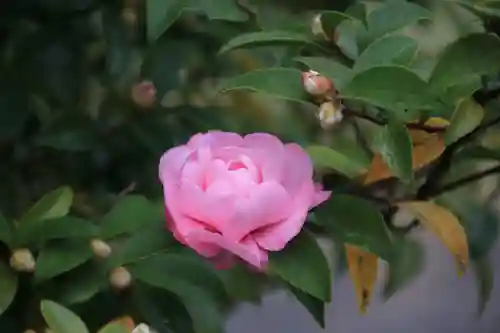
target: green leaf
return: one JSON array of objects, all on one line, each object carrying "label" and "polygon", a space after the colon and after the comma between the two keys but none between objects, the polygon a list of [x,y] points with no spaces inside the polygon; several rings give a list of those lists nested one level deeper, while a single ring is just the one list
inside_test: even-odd
[{"label": "green leaf", "polygon": [[333,195],[329,200],[317,208],[315,212],[318,220],[332,236],[335,240],[344,243],[351,244],[378,255],[383,259],[388,260],[392,258],[393,246],[391,236],[379,211],[372,203],[352,196],[344,195]]},{"label": "green leaf", "polygon": [[355,154],[350,154],[348,150],[341,151],[330,148],[329,147],[316,145],[307,147],[306,150],[313,162],[314,167],[320,169],[327,169],[327,168],[335,170],[349,177],[356,177],[366,172],[370,165],[370,160],[363,158],[361,158]]},{"label": "green leaf", "polygon": [[24,214],[20,220],[20,224],[35,220],[41,220],[62,217],[68,214],[73,201],[74,194],[72,189],[67,186],[63,186],[47,193]]},{"label": "green leaf", "polygon": [[307,310],[311,314],[315,321],[319,324],[321,328],[325,329],[325,302],[311,295],[306,293],[295,287],[291,285],[287,285],[289,289],[295,297]]},{"label": "green leaf", "polygon": [[469,82],[470,78],[478,75],[491,74],[497,73],[500,69],[500,41],[499,37],[493,34],[485,34],[475,33],[459,39],[447,47],[441,55],[432,73],[430,80],[430,84],[434,89],[442,91],[451,86],[463,82]]},{"label": "green leaf", "polygon": [[39,146],[48,147],[60,150],[69,151],[86,151],[94,149],[98,146],[100,142],[99,138],[92,128],[86,127],[78,127],[76,128],[65,128],[56,132],[54,131],[38,135],[34,141]]},{"label": "green leaf", "polygon": [[223,319],[219,310],[219,305],[216,300],[210,292],[209,287],[205,282],[210,282],[210,271],[204,269],[198,264],[193,264],[191,259],[184,256],[168,254],[164,254],[151,257],[140,261],[129,268],[133,277],[151,286],[164,289],[178,296],[186,308],[193,322],[193,326],[196,333],[220,333],[224,331],[223,326]]},{"label": "green leaf", "polygon": [[347,8],[345,12],[348,15],[360,21],[366,26],[368,25],[367,18],[367,12],[366,3],[362,2],[356,2]]},{"label": "green leaf", "polygon": [[59,304],[49,300],[43,300],[41,303],[41,312],[49,328],[55,332],[60,333],[89,333],[88,329],[81,319],[74,313],[68,309],[64,307]]},{"label": "green leaf", "polygon": [[356,20],[356,18],[345,13],[334,11],[324,11],[320,13],[320,19],[322,24],[322,28],[326,35],[331,38],[334,36],[335,30],[343,21],[350,20]]},{"label": "green leaf", "polygon": [[478,292],[478,313],[480,317],[482,315],[491,297],[491,295],[494,285],[494,272],[492,268],[491,262],[486,258],[480,259],[482,260],[473,261],[473,270],[476,277],[476,284]]},{"label": "green leaf", "polygon": [[14,300],[18,287],[18,277],[16,273],[6,264],[2,261],[0,261],[0,315],[2,315],[8,308]]},{"label": "green leaf", "polygon": [[397,66],[377,66],[356,74],[348,85],[341,92],[344,99],[360,100],[366,102],[394,111],[401,112],[405,110],[426,109],[432,109],[435,105],[434,99],[430,98],[430,93],[427,84],[413,72],[403,67]]},{"label": "green leaf", "polygon": [[1,212],[0,213],[0,242],[2,242],[7,245],[11,244],[12,234],[12,230],[11,226],[9,222]]},{"label": "green leaf", "polygon": [[302,85],[301,76],[301,72],[297,70],[288,68],[271,68],[252,71],[241,75],[223,80],[217,89],[220,94],[236,90],[244,90],[264,93],[281,98],[301,102],[305,102],[308,97]]},{"label": "green leaf", "polygon": [[491,149],[483,146],[471,145],[464,148],[458,152],[457,157],[462,157],[469,159],[483,159],[496,161],[500,161],[500,150]]},{"label": "green leaf", "polygon": [[36,261],[35,278],[38,282],[46,280],[71,270],[81,265],[90,259],[93,255],[88,242],[84,241],[84,242],[65,241],[47,245],[43,247],[38,256]]},{"label": "green leaf", "polygon": [[57,280],[58,292],[58,300],[63,304],[71,305],[74,304],[80,304],[86,302],[103,290],[108,286],[108,279],[104,270],[98,263],[90,261],[64,275],[61,280]]},{"label": "green leaf", "polygon": [[409,285],[422,270],[424,262],[424,252],[422,247],[416,242],[412,240],[401,238],[396,242],[395,248],[397,253],[389,264],[388,275],[387,273],[383,293],[383,295],[386,301],[398,291]]},{"label": "green leaf", "polygon": [[500,17],[500,3],[495,0],[484,0],[480,1],[472,0],[462,0],[464,1],[456,0],[449,0],[450,2],[459,4],[471,11],[473,13],[482,18],[496,18]]},{"label": "green leaf", "polygon": [[293,60],[304,64],[311,69],[316,71],[327,77],[332,81],[337,90],[342,90],[345,86],[353,77],[353,73],[351,69],[335,61],[326,58],[316,57],[298,57]]},{"label": "green leaf", "polygon": [[139,230],[132,235],[121,244],[119,248],[115,249],[109,258],[107,263],[109,267],[116,267],[135,262],[143,258],[166,250],[174,245],[174,240],[171,233],[167,232],[166,227],[163,224]]},{"label": "green leaf", "polygon": [[404,124],[393,117],[390,117],[388,123],[381,130],[378,137],[377,148],[383,159],[388,166],[394,173],[400,179],[407,184],[410,184],[413,180],[412,155],[412,142]]},{"label": "green leaf", "polygon": [[239,35],[229,41],[220,48],[219,53],[220,54],[239,48],[246,47],[251,47],[271,45],[293,45],[291,44],[299,45],[314,44],[314,40],[304,34],[279,30],[274,31],[268,31],[252,32]]},{"label": "green leaf", "polygon": [[84,219],[68,216],[65,217],[42,220],[33,220],[20,224],[14,232],[12,242],[14,246],[19,247],[36,245],[40,245],[50,240],[58,239],[81,238],[90,238],[98,235],[99,229],[90,221]]},{"label": "green leaf", "polygon": [[125,327],[122,324],[118,323],[111,323],[100,329],[98,333],[129,333]]},{"label": "green leaf", "polygon": [[242,264],[238,264],[229,269],[219,270],[216,272],[219,276],[225,287],[225,289],[231,298],[236,301],[244,301],[259,302],[263,293],[264,279],[262,275],[251,271]]},{"label": "green leaf", "polygon": [[454,112],[450,122],[451,122],[445,133],[444,138],[445,144],[449,145],[472,131],[481,124],[485,114],[483,107],[471,99],[463,99],[458,104]]},{"label": "green leaf", "polygon": [[269,267],[270,271],[295,287],[315,297],[324,301],[330,301],[331,297],[331,272],[326,258],[312,234],[304,230],[292,240],[282,251],[269,253]]},{"label": "green leaf", "polygon": [[231,0],[172,0],[168,1],[158,0],[147,0],[146,9],[147,31],[148,41],[153,42],[166,32],[171,25],[185,12],[201,12],[208,16],[209,19],[218,20],[224,20],[237,22],[248,20],[248,15],[239,8],[235,1]]},{"label": "green leaf", "polygon": [[121,198],[105,216],[101,220],[99,224],[101,227],[101,236],[105,239],[113,238],[120,235],[125,234],[132,233],[144,227],[150,226],[163,219],[163,212],[159,210],[157,206],[153,204],[144,197],[139,195],[128,195]]},{"label": "green leaf", "polygon": [[356,61],[353,68],[353,72],[360,72],[368,69],[372,67],[395,64],[393,65],[409,66],[409,65],[415,57],[419,47],[417,41],[407,36],[391,35],[379,39],[369,45]]},{"label": "green leaf", "polygon": [[432,13],[426,9],[416,4],[404,1],[391,1],[370,12],[367,18],[368,34],[363,44],[367,46],[373,41],[379,38],[402,29],[409,25],[416,23],[422,20],[428,20],[432,18]]}]

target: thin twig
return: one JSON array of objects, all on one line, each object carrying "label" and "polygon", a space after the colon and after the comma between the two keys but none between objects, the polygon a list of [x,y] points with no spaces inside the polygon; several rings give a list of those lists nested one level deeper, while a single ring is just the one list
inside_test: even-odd
[{"label": "thin twig", "polygon": [[[382,126],[386,124],[386,122],[380,119],[376,118],[355,110],[349,108],[345,108],[344,111],[345,114],[358,118],[364,119],[371,122]],[[428,126],[423,124],[417,123],[406,123],[406,127],[410,129],[415,129],[424,131],[430,133],[439,133],[445,131],[446,127],[442,126]]]},{"label": "thin twig", "polygon": [[468,185],[473,182],[480,180],[486,177],[500,173],[500,165],[495,166],[480,172],[469,175],[457,180],[444,185],[435,190],[432,195],[434,197],[457,189],[464,186]]}]

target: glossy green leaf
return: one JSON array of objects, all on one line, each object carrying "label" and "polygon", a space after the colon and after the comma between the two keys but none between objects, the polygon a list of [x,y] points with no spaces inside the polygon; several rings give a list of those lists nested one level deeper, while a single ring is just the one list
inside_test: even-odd
[{"label": "glossy green leaf", "polygon": [[247,267],[241,264],[238,264],[228,269],[218,270],[216,271],[224,285],[227,292],[232,299],[236,301],[244,301],[259,302],[264,290],[264,277],[260,274],[252,271]]},{"label": "glossy green leaf", "polygon": [[20,220],[20,223],[26,223],[33,220],[41,220],[62,217],[68,214],[73,201],[74,194],[72,189],[67,186],[63,186],[47,193],[38,201],[24,214]]},{"label": "glossy green leaf", "polygon": [[310,21],[307,14],[303,13],[297,13],[289,11],[287,9],[267,1],[262,1],[256,7],[256,17],[258,26],[263,30],[270,31],[277,31],[275,30],[287,31],[306,34],[311,32]]},{"label": "glossy green leaf", "polygon": [[499,37],[493,34],[485,34],[475,33],[459,39],[451,44],[443,51],[433,71],[430,79],[430,83],[433,88],[443,91],[450,86],[455,85],[461,82],[468,82],[470,78],[478,75],[491,74],[497,73],[500,68],[500,41]]},{"label": "glossy green leaf", "polygon": [[0,315],[2,315],[8,308],[14,300],[18,287],[18,275],[6,264],[2,261],[0,261]]},{"label": "glossy green leaf", "polygon": [[444,139],[446,145],[449,145],[472,131],[481,124],[485,113],[483,107],[471,99],[464,99],[459,102],[452,116],[450,125],[445,132]]},{"label": "glossy green leaf", "polygon": [[43,220],[33,220],[22,223],[14,232],[12,242],[14,246],[19,247],[25,246],[40,245],[47,241],[57,239],[80,238],[90,238],[98,235],[99,229],[90,221],[84,219],[68,216],[63,217]]},{"label": "glossy green leaf", "polygon": [[407,286],[416,278],[423,268],[424,262],[424,251],[420,244],[412,240],[401,238],[396,241],[395,250],[397,253],[389,264],[388,273],[386,277],[383,293],[385,300],[387,300],[400,290],[401,290]]},{"label": "glossy green leaf", "polygon": [[162,252],[173,246],[174,240],[171,233],[168,232],[163,224],[139,230],[128,238],[117,248],[113,252],[109,258],[107,263],[109,267],[116,267],[135,262],[145,257]]},{"label": "glossy green leaf", "polygon": [[43,133],[36,137],[35,142],[38,146],[48,147],[60,150],[69,151],[88,151],[94,149],[100,145],[100,139],[92,128],[80,126],[76,128],[66,128],[56,131],[51,131],[48,133]]},{"label": "glossy green leaf", "polygon": [[472,0],[449,0],[450,2],[458,4],[466,8],[478,16],[482,18],[496,18],[500,17],[500,3],[495,0],[484,0],[480,1]]},{"label": "glossy green leaf", "polygon": [[349,150],[338,150],[323,146],[316,145],[307,147],[306,150],[313,162],[314,167],[318,169],[333,169],[349,177],[356,177],[366,172],[370,166],[370,160],[360,157],[355,154],[349,154]]},{"label": "glossy green leaf", "polygon": [[153,42],[166,32],[175,21],[185,12],[200,12],[208,16],[208,19],[234,21],[247,21],[248,15],[241,10],[233,0],[172,0],[168,1],[156,0],[147,0],[146,9],[147,31],[148,41]]},{"label": "glossy green leaf", "polygon": [[404,124],[393,117],[390,117],[388,123],[380,131],[377,142],[377,148],[383,159],[389,168],[393,171],[394,175],[409,185],[413,180],[412,151],[412,142],[408,132]]},{"label": "glossy green leaf", "polygon": [[366,3],[362,2],[356,2],[347,8],[345,12],[348,15],[360,21],[366,26],[368,25],[367,18],[367,8]]},{"label": "glossy green leaf", "polygon": [[278,31],[270,31],[252,32],[239,35],[229,41],[220,48],[219,54],[227,52],[238,48],[247,47],[251,47],[271,45],[299,45],[314,44],[314,40],[304,34],[287,31],[276,30]]},{"label": "glossy green leaf", "polygon": [[457,154],[457,157],[461,157],[475,159],[483,159],[487,160],[500,161],[500,150],[495,149],[491,149],[486,147],[474,145],[469,146],[465,147]]},{"label": "glossy green leaf", "polygon": [[379,39],[369,45],[356,61],[353,68],[354,72],[360,72],[368,69],[372,67],[387,65],[394,65],[409,66],[409,65],[415,57],[419,47],[417,41],[407,36],[391,35]]},{"label": "glossy green leaf", "polygon": [[189,258],[177,255],[168,254],[151,257],[140,261],[130,266],[129,268],[133,277],[151,286],[164,289],[178,296],[186,308],[192,320],[194,329],[196,333],[219,333],[223,332],[223,319],[218,309],[219,304],[210,291],[210,286],[206,283],[211,281],[211,275],[209,270],[204,269],[198,264],[193,265],[193,261]]},{"label": "glossy green leaf", "polygon": [[291,241],[282,251],[269,253],[269,268],[271,272],[289,283],[293,286],[315,297],[324,301],[329,301],[331,298],[331,272],[326,258],[313,235],[304,230]]},{"label": "glossy green leaf", "polygon": [[298,57],[293,60],[304,64],[310,69],[316,71],[330,79],[338,90],[342,90],[348,82],[352,79],[353,73],[351,69],[335,61],[326,58],[316,57]]},{"label": "glossy green leaf", "polygon": [[354,76],[350,82],[341,92],[343,98],[363,101],[398,112],[398,116],[404,119],[403,111],[417,109],[427,109],[432,108],[435,104],[434,100],[430,97],[430,93],[427,84],[413,72],[401,66],[377,66],[361,72]]},{"label": "glossy green leaf", "polygon": [[110,323],[98,331],[98,333],[129,333],[127,329],[122,324],[118,323]]},{"label": "glossy green leaf", "polygon": [[163,219],[163,212],[155,205],[142,196],[138,195],[128,195],[121,198],[101,220],[99,224],[101,227],[101,237],[108,239],[124,234],[132,233],[142,228],[154,225],[154,224]]},{"label": "glossy green leaf", "polygon": [[418,22],[422,20],[429,20],[433,14],[428,10],[416,4],[405,1],[390,1],[369,13],[367,17],[368,33],[368,37],[365,43],[366,46],[376,39],[404,28],[410,25]]},{"label": "glossy green leaf", "polygon": [[59,304],[49,300],[43,300],[41,303],[41,312],[49,328],[55,332],[60,333],[89,333],[89,332],[86,326],[83,322],[75,313]]},{"label": "glossy green leaf", "polygon": [[378,255],[383,259],[388,260],[392,257],[393,246],[391,236],[386,226],[382,216],[376,206],[365,200],[356,197],[345,195],[333,195],[329,200],[318,207],[315,212],[318,220],[332,236],[335,240],[344,243],[351,244]]},{"label": "glossy green leaf", "polygon": [[9,245],[11,241],[12,237],[12,230],[11,226],[9,222],[4,215],[0,212],[0,242],[5,243],[3,244]]},{"label": "glossy green leaf", "polygon": [[480,260],[474,261],[472,266],[476,279],[476,284],[478,292],[478,313],[480,317],[482,315],[487,305],[491,298],[492,291],[494,286],[494,273],[493,268],[489,259],[488,258],[484,258]]},{"label": "glossy green leaf", "polygon": [[244,74],[223,80],[217,89],[219,94],[237,90],[244,90],[265,93],[280,98],[301,102],[305,102],[308,97],[302,85],[301,76],[301,72],[297,70],[288,68],[272,68],[268,69],[256,70]]},{"label": "glossy green leaf", "polygon": [[289,284],[288,287],[291,292],[300,303],[304,306],[314,319],[320,326],[321,328],[325,329],[325,302],[309,294],[304,292],[297,288]]},{"label": "glossy green leaf", "polygon": [[109,283],[106,270],[96,262],[89,261],[64,275],[63,279],[57,280],[58,290],[58,295],[57,299],[60,303],[68,305],[85,303],[97,294],[108,287]]},{"label": "glossy green leaf", "polygon": [[74,242],[76,241],[63,241],[56,243],[47,245],[43,247],[38,256],[36,261],[35,278],[39,282],[56,276],[69,271],[81,265],[90,259],[93,255],[88,242],[84,241]]},{"label": "glossy green leaf", "polygon": [[323,30],[327,36],[332,37],[334,36],[335,30],[343,21],[348,20],[356,20],[356,18],[345,13],[334,11],[324,11],[320,13],[320,18]]}]

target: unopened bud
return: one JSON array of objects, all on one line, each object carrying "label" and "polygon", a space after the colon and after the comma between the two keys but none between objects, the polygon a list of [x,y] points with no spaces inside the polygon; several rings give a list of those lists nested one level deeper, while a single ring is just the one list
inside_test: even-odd
[{"label": "unopened bud", "polygon": [[323,29],[321,18],[321,14],[317,14],[312,20],[311,24],[311,28],[312,32],[315,36],[318,36],[326,39],[327,37]]},{"label": "unopened bud", "polygon": [[310,70],[310,71],[302,73],[302,83],[305,90],[310,94],[314,96],[325,96],[329,94],[334,94],[335,90],[331,80],[321,75],[317,72]]},{"label": "unopened bud", "polygon": [[35,261],[32,252],[26,248],[14,250],[11,256],[10,261],[10,266],[15,270],[19,272],[33,272],[35,269]]},{"label": "unopened bud", "polygon": [[121,15],[124,22],[130,26],[135,26],[137,23],[138,19],[137,12],[132,8],[126,8],[122,10]]},{"label": "unopened bud", "polygon": [[152,331],[149,326],[143,323],[141,323],[131,332],[134,333],[153,333],[153,329]]},{"label": "unopened bud", "polygon": [[130,273],[126,268],[122,267],[119,267],[112,270],[110,276],[110,282],[112,286],[118,289],[124,289],[130,286],[132,278]]},{"label": "unopened bud", "polygon": [[138,105],[145,108],[152,106],[156,100],[156,96],[157,92],[155,87],[153,83],[149,81],[142,81],[142,82],[134,84],[131,91],[131,97],[134,102]]},{"label": "unopened bud", "polygon": [[109,244],[99,239],[92,239],[90,243],[90,248],[91,246],[92,251],[96,257],[104,259],[108,257],[111,254],[112,250]]},{"label": "unopened bud", "polygon": [[318,111],[317,116],[320,121],[321,128],[328,128],[342,121],[343,120],[342,105],[330,101],[324,103],[320,106]]}]

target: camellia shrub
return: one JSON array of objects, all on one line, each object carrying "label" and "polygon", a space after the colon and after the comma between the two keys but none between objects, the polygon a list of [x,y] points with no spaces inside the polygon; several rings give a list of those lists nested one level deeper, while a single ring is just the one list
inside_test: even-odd
[{"label": "camellia shrub", "polygon": [[[347,266],[361,314],[367,312],[381,264],[387,265],[383,295],[387,299],[410,283],[424,265],[422,245],[413,236],[415,230],[426,229],[445,245],[460,274],[470,269],[477,275],[479,314],[488,302],[493,280],[488,254],[499,232],[494,207],[498,184],[489,177],[499,173],[499,100],[500,40],[498,36],[500,9],[496,2],[448,1],[437,2],[377,1],[348,2],[309,1],[163,0],[73,0],[69,1],[25,0],[0,4],[1,51],[0,142],[2,188],[0,192],[0,326],[3,332],[105,333],[146,332],[223,333],[224,319],[239,302],[259,302],[262,293],[275,288],[287,289],[321,326],[325,327],[325,306],[331,301],[333,274]],[[434,27],[444,9],[451,11],[460,26],[451,33]],[[319,238],[334,245],[335,266],[318,242]],[[494,184],[487,192],[482,185]]]}]

